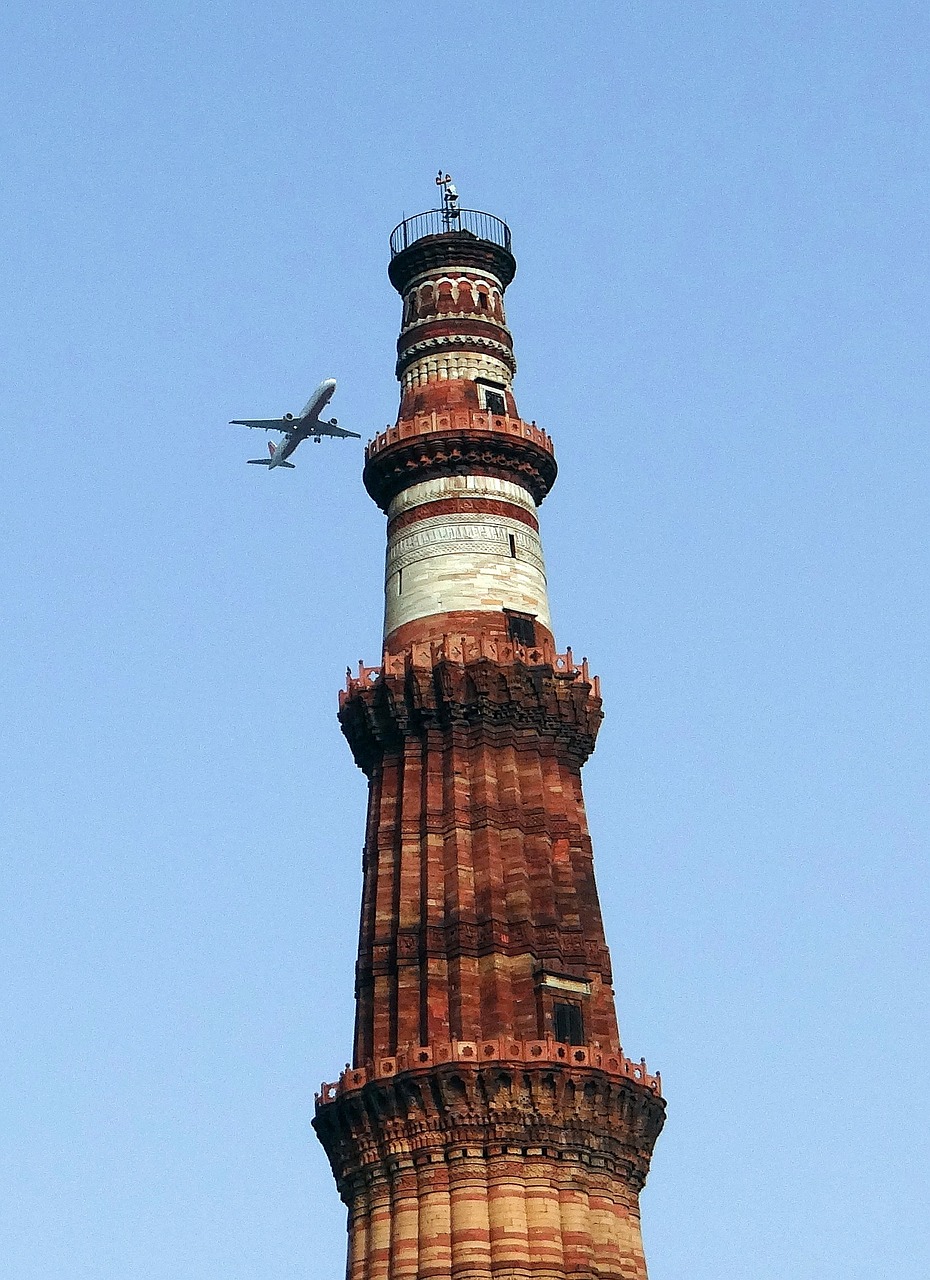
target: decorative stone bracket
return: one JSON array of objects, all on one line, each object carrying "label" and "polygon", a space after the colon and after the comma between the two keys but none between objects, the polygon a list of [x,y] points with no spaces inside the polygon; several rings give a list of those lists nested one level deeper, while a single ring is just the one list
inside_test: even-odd
[{"label": "decorative stone bracket", "polygon": [[531,650],[485,638],[450,636],[435,644],[414,645],[405,654],[387,656],[382,668],[367,668],[360,662],[358,678],[348,672],[348,688],[340,696],[339,720],[359,767],[369,776],[384,752],[399,749],[405,735],[455,727],[499,736],[503,733],[517,734],[520,746],[547,744],[580,767],[593,750],[602,717],[599,684],[589,676],[586,661],[576,668],[571,654],[548,653],[544,647]]},{"label": "decorative stone bracket", "polygon": [[542,1040],[525,1041],[503,1038],[481,1041],[449,1041],[426,1046],[410,1047],[395,1055],[381,1057],[363,1067],[346,1069],[335,1083],[323,1083],[316,1097],[317,1106],[323,1105],[344,1094],[363,1087],[371,1081],[387,1078],[409,1070],[413,1071],[449,1062],[460,1062],[473,1065],[488,1062],[516,1064],[524,1062],[598,1068],[610,1075],[627,1078],[648,1089],[657,1097],[661,1097],[661,1074],[649,1075],[644,1058],[637,1064],[621,1053],[604,1052],[596,1045],[573,1046],[561,1044],[550,1037]]}]

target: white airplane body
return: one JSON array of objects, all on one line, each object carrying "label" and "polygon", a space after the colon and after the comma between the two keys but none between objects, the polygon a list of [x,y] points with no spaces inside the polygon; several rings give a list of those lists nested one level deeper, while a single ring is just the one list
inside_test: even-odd
[{"label": "white airplane body", "polygon": [[231,420],[231,425],[244,425],[249,427],[282,433],[279,442],[268,442],[269,458],[247,460],[252,465],[261,465],[270,468],[281,466],[293,469],[295,465],[288,460],[302,441],[312,436],[318,443],[323,435],[340,438],[362,438],[357,434],[339,427],[335,418],[326,422],[320,421],[320,414],[334,394],[337,385],[335,379],[325,379],[317,388],[298,417],[286,413],[282,418],[250,420]]}]

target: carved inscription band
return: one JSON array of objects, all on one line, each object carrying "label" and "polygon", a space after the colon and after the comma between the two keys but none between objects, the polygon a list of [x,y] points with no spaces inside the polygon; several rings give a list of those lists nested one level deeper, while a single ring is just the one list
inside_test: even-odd
[{"label": "carved inscription band", "polygon": [[453,518],[441,517],[425,519],[388,541],[387,570],[388,575],[425,559],[444,554],[458,553],[470,556],[485,555],[504,561],[517,559],[537,570],[544,578],[545,574],[541,543],[537,533],[516,519],[464,513]]},{"label": "carved inscription band", "polygon": [[393,498],[388,508],[388,518],[393,518],[410,509],[442,498],[459,497],[505,500],[535,513],[536,505],[530,492],[521,485],[496,477],[471,474],[444,476],[410,485]]}]

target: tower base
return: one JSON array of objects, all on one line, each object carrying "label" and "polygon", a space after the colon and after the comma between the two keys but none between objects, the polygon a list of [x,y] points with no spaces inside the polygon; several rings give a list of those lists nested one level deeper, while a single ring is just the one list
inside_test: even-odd
[{"label": "tower base", "polygon": [[[637,1202],[666,1112],[657,1080],[623,1058],[547,1041],[508,1045],[457,1043],[398,1056],[414,1067],[378,1077],[369,1069],[351,1071],[319,1096],[314,1126],[325,1148],[349,1216],[348,1280],[647,1280]],[[518,1056],[474,1061],[502,1048]],[[391,1073],[400,1063],[394,1057],[377,1065]],[[431,1061],[447,1051],[449,1061]]]}]

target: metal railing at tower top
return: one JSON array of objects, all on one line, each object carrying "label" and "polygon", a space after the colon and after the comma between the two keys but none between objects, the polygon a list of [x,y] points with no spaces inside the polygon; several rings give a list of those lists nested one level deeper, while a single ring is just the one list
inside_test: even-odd
[{"label": "metal railing at tower top", "polygon": [[446,209],[431,210],[406,218],[394,228],[390,238],[390,246],[392,259],[418,241],[431,236],[460,233],[498,245],[509,252],[511,248],[511,230],[504,221],[491,214],[471,209]]}]

